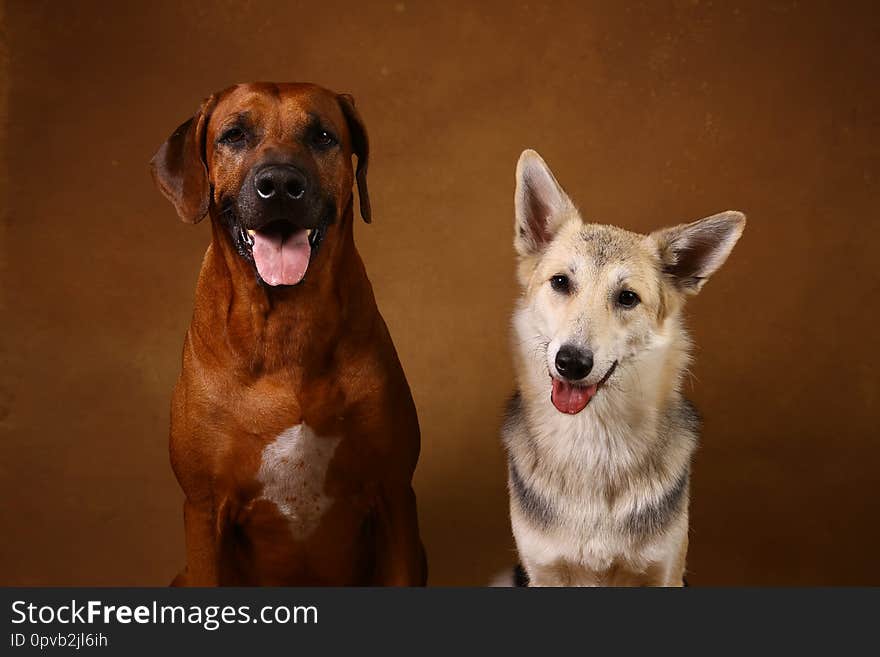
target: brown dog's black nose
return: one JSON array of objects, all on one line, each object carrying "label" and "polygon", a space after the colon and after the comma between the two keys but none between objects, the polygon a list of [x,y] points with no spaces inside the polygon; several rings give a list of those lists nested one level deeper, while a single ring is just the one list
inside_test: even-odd
[{"label": "brown dog's black nose", "polygon": [[565,379],[571,381],[577,381],[587,376],[592,369],[593,365],[593,353],[588,349],[579,349],[571,345],[563,345],[559,350],[555,359],[555,364],[557,372]]},{"label": "brown dog's black nose", "polygon": [[307,186],[307,180],[304,174],[294,167],[289,165],[272,165],[261,169],[253,179],[257,194],[262,200],[267,200],[277,196],[296,200],[303,199]]}]

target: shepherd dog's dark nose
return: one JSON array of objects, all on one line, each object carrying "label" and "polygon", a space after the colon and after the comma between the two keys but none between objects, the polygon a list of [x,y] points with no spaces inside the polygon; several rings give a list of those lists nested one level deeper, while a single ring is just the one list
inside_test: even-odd
[{"label": "shepherd dog's dark nose", "polygon": [[560,376],[570,381],[577,381],[587,376],[593,368],[593,353],[587,349],[580,349],[572,345],[563,345],[557,353],[555,360],[555,367]]},{"label": "shepherd dog's dark nose", "polygon": [[307,180],[305,175],[296,168],[290,165],[270,165],[261,169],[254,177],[254,184],[258,197],[265,202],[275,198],[296,200],[300,200],[305,196],[307,189]]}]

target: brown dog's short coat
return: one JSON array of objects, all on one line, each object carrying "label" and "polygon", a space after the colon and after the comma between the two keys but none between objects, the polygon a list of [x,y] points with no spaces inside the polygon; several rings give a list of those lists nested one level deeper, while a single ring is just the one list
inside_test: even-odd
[{"label": "brown dog's short coat", "polygon": [[[364,125],[351,99],[311,84],[241,84],[208,97],[194,117],[178,128],[152,159],[153,178],[184,221],[195,223],[209,215],[213,232],[197,285],[193,317],[184,345],[182,371],[173,396],[170,446],[172,466],[185,495],[186,567],[174,581],[181,585],[423,585],[427,577],[411,481],[419,451],[419,427],[410,391],[353,240],[353,183],[357,180],[362,218],[371,220],[367,182],[368,142]],[[358,156],[357,173],[353,171],[351,155]]]}]

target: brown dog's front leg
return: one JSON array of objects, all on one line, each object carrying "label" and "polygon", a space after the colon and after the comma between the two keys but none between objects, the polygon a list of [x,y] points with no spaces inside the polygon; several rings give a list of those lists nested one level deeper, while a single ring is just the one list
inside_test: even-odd
[{"label": "brown dog's front leg", "polygon": [[383,586],[424,586],[427,581],[427,562],[425,552],[419,534],[415,495],[411,487],[407,485],[400,488],[384,491],[377,513],[378,517],[376,585]]},{"label": "brown dog's front leg", "polygon": [[219,548],[220,544],[219,535],[220,531],[215,509],[210,506],[202,507],[186,501],[184,507],[185,540],[186,544],[186,569],[172,582],[173,586],[218,586],[220,582]]}]

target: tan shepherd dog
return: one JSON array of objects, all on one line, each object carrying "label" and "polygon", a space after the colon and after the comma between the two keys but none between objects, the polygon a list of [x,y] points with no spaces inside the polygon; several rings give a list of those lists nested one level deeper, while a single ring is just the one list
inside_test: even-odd
[{"label": "tan shepherd dog", "polygon": [[689,463],[698,438],[699,415],[681,393],[682,376],[689,362],[689,339],[681,321],[685,298],[697,293],[728,256],[745,228],[744,214],[730,211],[642,236],[613,226],[586,223],[537,152],[524,151],[517,166],[515,241],[522,294],[513,317],[517,392],[511,401],[502,437],[509,455],[510,513],[524,578],[533,586],[628,585],[681,586],[688,546]]}]

